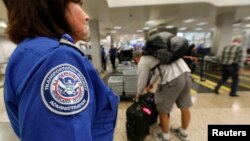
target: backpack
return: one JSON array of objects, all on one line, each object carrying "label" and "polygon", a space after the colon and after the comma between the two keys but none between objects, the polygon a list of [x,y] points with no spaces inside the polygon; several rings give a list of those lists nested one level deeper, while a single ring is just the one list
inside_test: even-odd
[{"label": "backpack", "polygon": [[160,62],[160,64],[170,64],[175,61],[182,57],[187,53],[188,49],[188,42],[185,38],[176,36],[168,32],[159,32],[161,33],[157,33],[149,37],[149,38],[146,42],[145,46],[143,49],[143,54],[145,55],[149,55],[153,56],[159,60]]},{"label": "backpack", "polygon": [[159,63],[152,68],[150,69],[149,78],[148,76],[147,87],[149,83],[152,75],[154,75],[155,68],[156,69],[158,69],[161,79],[162,82],[163,75],[161,72],[160,67],[158,67],[162,64],[170,64],[175,61],[184,56],[187,52],[189,48],[188,46],[188,42],[185,38],[176,36],[168,32],[160,32],[150,36],[146,42],[145,46],[143,49],[143,55],[149,55],[153,56],[160,61],[159,62]]}]

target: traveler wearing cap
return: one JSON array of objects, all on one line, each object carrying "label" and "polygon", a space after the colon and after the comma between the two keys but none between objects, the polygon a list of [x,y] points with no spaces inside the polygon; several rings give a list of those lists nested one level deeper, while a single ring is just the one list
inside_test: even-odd
[{"label": "traveler wearing cap", "polygon": [[[159,113],[160,121],[160,125],[163,132],[154,132],[153,135],[157,140],[164,141],[169,141],[171,138],[169,131],[169,127],[170,123],[169,119],[169,115],[175,102],[178,108],[180,108],[181,112],[181,117],[182,123],[181,127],[177,128],[171,128],[171,131],[176,134],[183,140],[188,140],[188,136],[186,131],[188,127],[191,118],[189,109],[192,105],[190,93],[191,86],[190,69],[182,58],[180,58],[173,62],[165,65],[162,64],[158,67],[161,69],[155,69],[153,77],[151,78],[150,85],[147,89],[151,87],[160,75],[161,72],[162,77],[156,93],[155,94],[155,101],[157,109]],[[137,97],[142,94],[147,84],[147,81],[150,70],[160,62],[153,56],[143,54],[141,58],[138,65],[138,84]],[[160,34],[156,33],[155,35],[150,36],[148,40],[146,45],[155,44],[155,42],[160,43],[164,45],[169,38],[172,34],[168,33]]]}]

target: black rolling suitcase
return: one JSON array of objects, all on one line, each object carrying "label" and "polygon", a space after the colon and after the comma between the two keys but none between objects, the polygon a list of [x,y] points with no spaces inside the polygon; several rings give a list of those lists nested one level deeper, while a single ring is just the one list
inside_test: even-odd
[{"label": "black rolling suitcase", "polygon": [[150,111],[151,112],[150,115],[150,125],[151,125],[157,122],[158,114],[158,110],[157,112],[156,106],[154,102],[154,94],[152,93],[148,93],[143,95],[139,98],[139,102],[140,102],[142,106],[147,107]]},{"label": "black rolling suitcase", "polygon": [[157,111],[155,107],[154,100],[152,99],[153,94],[144,94],[139,100],[139,101],[134,103],[127,109],[126,114],[127,120],[126,124],[127,136],[128,140],[133,141],[143,141],[145,137],[145,136],[149,134],[149,129],[150,125],[151,125],[157,121],[158,112]]},{"label": "black rolling suitcase", "polygon": [[149,123],[148,125],[149,120],[149,116],[146,115],[142,110],[139,102],[135,102],[127,109],[126,113],[127,119],[126,126],[127,132],[127,136],[128,140],[133,141],[143,141],[146,135],[149,134]]}]

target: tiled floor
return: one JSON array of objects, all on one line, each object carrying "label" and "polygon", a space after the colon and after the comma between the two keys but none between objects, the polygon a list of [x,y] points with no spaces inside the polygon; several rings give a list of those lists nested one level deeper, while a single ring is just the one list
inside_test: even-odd
[{"label": "tiled floor", "polygon": [[[249,103],[250,96],[250,92],[239,92],[240,97],[236,98],[230,97],[226,94],[217,95],[209,93],[205,94],[193,94],[192,98],[194,105],[191,109],[192,117],[190,125],[188,131],[191,141],[207,141],[207,124],[250,124],[250,101]],[[5,111],[2,94],[2,88],[0,88],[0,96],[1,94],[0,103],[0,141],[17,141],[17,139],[13,133],[8,123],[8,118]],[[128,106],[132,104],[131,102],[121,102],[119,106],[118,118],[117,123],[115,134],[114,141],[127,141],[125,124],[126,120],[126,116],[125,113]],[[171,113],[171,125],[177,126],[180,125],[180,113],[178,109],[174,107]],[[154,140],[150,135],[145,138],[145,141],[152,141]],[[178,141],[178,139],[173,136],[174,140]]]},{"label": "tiled floor", "polygon": [[[190,125],[188,131],[191,141],[207,141],[207,125],[212,124],[250,124],[250,101],[249,103],[250,96],[250,92],[239,92],[240,97],[236,98],[232,98],[225,94],[220,95],[210,94],[212,93],[204,94],[198,94],[192,95],[192,99],[195,105],[191,108],[192,117]],[[115,135],[115,141],[126,141],[126,133],[125,124],[126,118],[125,113],[127,108],[131,103],[125,102],[121,102],[119,109],[119,121],[118,119]],[[171,125],[176,126],[180,126],[180,113],[178,109],[174,107],[171,113]],[[144,141],[154,141],[150,135]],[[178,139],[173,135],[174,140],[178,141]]]}]

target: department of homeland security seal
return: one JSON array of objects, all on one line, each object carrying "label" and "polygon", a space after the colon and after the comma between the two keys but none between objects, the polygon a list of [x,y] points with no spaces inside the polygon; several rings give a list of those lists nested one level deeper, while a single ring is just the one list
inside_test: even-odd
[{"label": "department of homeland security seal", "polygon": [[53,68],[48,72],[43,80],[41,88],[41,93],[42,99],[46,107],[51,111],[57,114],[64,115],[72,115],[80,112],[86,108],[89,102],[89,91],[87,83],[85,78],[79,70],[73,66],[69,64],[62,64]]}]

